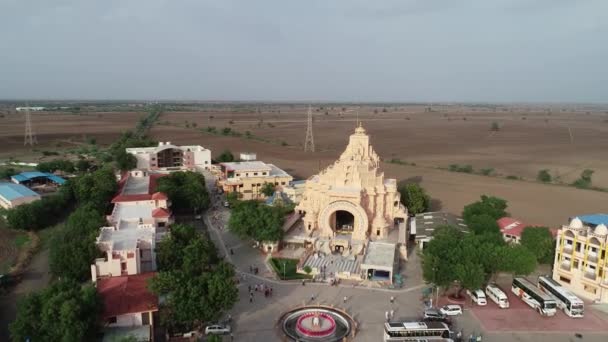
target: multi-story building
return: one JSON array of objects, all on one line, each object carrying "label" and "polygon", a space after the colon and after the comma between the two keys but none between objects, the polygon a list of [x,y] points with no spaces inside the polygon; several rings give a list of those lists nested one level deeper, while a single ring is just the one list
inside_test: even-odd
[{"label": "multi-story building", "polygon": [[249,161],[245,162],[228,162],[219,164],[221,170],[219,182],[220,186],[226,193],[237,192],[243,200],[260,199],[266,198],[261,190],[265,183],[270,183],[276,186],[287,186],[294,179],[289,174],[272,164],[267,164],[260,161]]},{"label": "multi-story building", "polygon": [[553,278],[564,286],[585,299],[608,303],[608,266],[607,262],[608,236],[608,215],[604,214],[582,216],[571,219],[568,225],[564,225],[557,233],[556,251],[553,269]]},{"label": "multi-story building", "polygon": [[138,274],[156,270],[156,258],[155,251],[156,243],[166,234],[166,227],[173,222],[171,211],[169,210],[170,202],[164,193],[155,192],[156,180],[163,175],[149,174],[145,171],[133,170],[119,182],[120,189],[119,194],[111,201],[115,204],[111,214],[107,216],[107,220],[110,225],[102,228],[96,242],[99,249],[105,254],[103,258],[97,258],[91,268],[92,278],[94,282],[100,277],[107,277]]},{"label": "multi-story building", "polygon": [[177,146],[173,145],[169,142],[159,142],[158,146],[150,147],[126,148],[126,152],[135,156],[137,160],[137,169],[170,171],[175,170],[183,170],[208,169],[211,164],[211,151],[201,146],[196,145],[190,146]]}]

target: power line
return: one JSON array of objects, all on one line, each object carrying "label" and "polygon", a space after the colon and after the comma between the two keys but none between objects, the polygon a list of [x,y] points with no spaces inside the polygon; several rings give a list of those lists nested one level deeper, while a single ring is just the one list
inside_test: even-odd
[{"label": "power line", "polygon": [[311,152],[315,152],[315,148],[314,141],[312,123],[312,113],[310,104],[308,108],[307,119],[307,125],[306,138],[304,146],[304,150],[305,152],[309,151]]}]

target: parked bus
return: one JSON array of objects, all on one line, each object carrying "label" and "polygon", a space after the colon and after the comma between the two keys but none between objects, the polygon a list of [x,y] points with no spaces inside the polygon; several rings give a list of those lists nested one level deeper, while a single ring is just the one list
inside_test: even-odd
[{"label": "parked bus", "polygon": [[452,335],[453,335],[448,326],[448,325],[442,322],[391,322],[384,325],[384,342],[394,342],[431,341],[436,342],[440,341],[449,342],[453,342]]},{"label": "parked bus", "polygon": [[509,303],[507,295],[495,284],[488,284],[486,287],[485,291],[488,297],[494,302],[501,308],[509,308]]},{"label": "parked bus", "polygon": [[562,286],[550,277],[540,276],[538,279],[538,286],[541,290],[555,298],[557,303],[557,307],[561,309],[570,317],[580,318],[584,316],[584,302],[570,291]]},{"label": "parked bus", "polygon": [[555,299],[543,292],[536,286],[523,277],[513,278],[513,281],[511,289],[514,294],[519,297],[527,304],[544,316],[554,316],[556,313],[556,308],[557,304]]}]

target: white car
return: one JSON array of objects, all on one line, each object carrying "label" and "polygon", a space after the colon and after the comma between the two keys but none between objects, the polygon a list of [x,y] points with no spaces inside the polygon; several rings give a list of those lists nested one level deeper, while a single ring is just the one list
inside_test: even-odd
[{"label": "white car", "polygon": [[462,315],[462,308],[460,305],[452,304],[448,304],[450,305],[446,305],[441,308],[440,307],[440,312],[448,316],[461,315]]},{"label": "white car", "polygon": [[481,289],[479,289],[472,291],[468,290],[466,291],[467,295],[471,298],[473,302],[480,306],[484,306],[488,304],[487,303],[486,297],[484,293]]},{"label": "white car", "polygon": [[205,328],[205,335],[209,335],[211,334],[215,335],[228,334],[232,331],[229,325],[210,325]]}]

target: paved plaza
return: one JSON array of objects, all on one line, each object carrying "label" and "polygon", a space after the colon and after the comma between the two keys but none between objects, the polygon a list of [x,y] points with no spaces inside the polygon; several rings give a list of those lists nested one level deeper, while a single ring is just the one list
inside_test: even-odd
[{"label": "paved plaza", "polygon": [[[241,240],[225,229],[229,211],[217,205],[205,218],[205,223],[210,229],[210,234],[221,254],[234,264],[241,276],[239,287],[239,300],[231,311],[234,341],[242,342],[267,341],[281,341],[282,337],[277,326],[277,321],[283,312],[304,304],[324,304],[346,309],[359,324],[355,341],[381,341],[386,311],[394,310],[394,320],[417,320],[421,318],[423,310],[422,297],[425,286],[422,279],[419,259],[415,251],[410,251],[408,262],[401,265],[401,272],[404,276],[404,286],[400,289],[373,288],[368,282],[358,282],[355,286],[343,283],[339,286],[331,286],[325,283],[308,283],[304,286],[299,282],[288,282],[278,281],[266,263],[266,257],[249,242]],[[560,312],[557,317],[543,318],[516,298],[509,297],[513,308],[500,311],[491,301],[485,309],[465,304],[464,314],[453,319],[455,332],[462,330],[465,337],[473,333],[482,333],[484,341],[510,342],[515,341],[529,342],[544,341],[593,341],[604,342],[608,340],[608,323],[606,314],[587,308],[586,313],[588,319],[572,320]],[[273,295],[266,298],[262,292],[255,292],[251,303],[248,288],[257,285],[272,286]],[[257,276],[249,272],[250,266],[256,267],[260,270]],[[576,333],[581,333],[584,339],[576,338]],[[215,215],[219,216],[218,220],[211,219]],[[394,303],[390,301],[391,296],[395,298]],[[209,184],[211,177],[206,174]],[[230,341],[230,337],[225,337],[225,341]],[[446,300],[440,298],[440,303]]]}]

